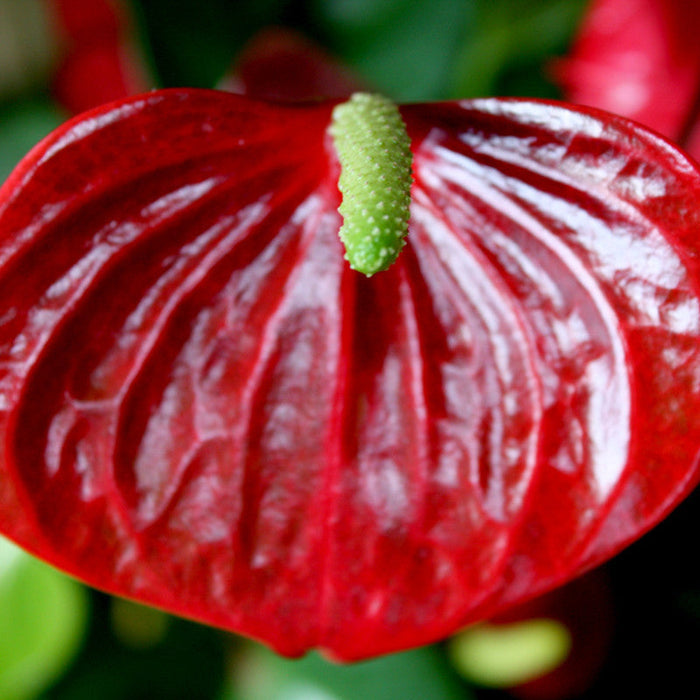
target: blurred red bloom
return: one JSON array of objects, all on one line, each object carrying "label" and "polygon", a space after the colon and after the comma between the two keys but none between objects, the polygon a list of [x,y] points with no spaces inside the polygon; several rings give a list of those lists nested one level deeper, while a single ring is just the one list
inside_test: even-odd
[{"label": "blurred red bloom", "polygon": [[700,24],[700,4],[694,0],[594,0],[582,24],[570,56],[557,66],[558,77],[570,101],[599,108],[634,119],[673,139],[696,157],[700,156],[700,42],[697,37]]},{"label": "blurred red bloom", "polygon": [[145,65],[133,36],[133,26],[125,4],[119,0],[45,0],[59,38],[60,52],[59,63],[52,80],[51,89],[58,102],[73,114],[147,90],[150,86]]}]

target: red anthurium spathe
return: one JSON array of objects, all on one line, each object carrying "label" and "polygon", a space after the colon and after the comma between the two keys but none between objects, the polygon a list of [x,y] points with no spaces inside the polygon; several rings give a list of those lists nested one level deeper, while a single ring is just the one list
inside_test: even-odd
[{"label": "red anthurium spathe", "polygon": [[570,55],[558,68],[558,74],[569,99],[578,103],[594,106],[640,121],[678,142],[697,158],[700,154],[700,46],[696,33],[700,24],[700,4],[692,0],[595,0],[590,6]]},{"label": "red anthurium spathe", "polygon": [[318,647],[340,659],[356,659],[438,640],[465,624],[560,584],[612,555],[663,517],[697,482],[700,439],[699,172],[675,147],[623,119],[545,102],[494,99],[401,107],[415,154],[409,241],[394,266],[369,278],[348,268],[339,239],[338,163],[328,133],[333,102],[281,106],[215,91],[168,90],[112,104],[69,122],[35,148],[0,190],[0,435],[0,529],[30,551],[97,587],[263,640],[286,655]]}]

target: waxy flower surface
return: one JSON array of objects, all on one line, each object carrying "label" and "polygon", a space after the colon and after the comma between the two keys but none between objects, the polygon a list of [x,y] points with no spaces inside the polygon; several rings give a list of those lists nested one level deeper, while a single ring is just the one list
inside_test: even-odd
[{"label": "waxy flower surface", "polygon": [[667,142],[618,117],[545,102],[511,99],[402,106],[414,155],[408,242],[392,267],[369,278],[349,268],[339,238],[339,167],[329,130],[334,101],[283,106],[219,92],[180,89],[155,92],[105,106],[69,122],[32,150],[0,191],[0,529],[30,551],[102,589],[263,640],[286,655],[318,647],[340,659],[357,659],[434,641],[469,623],[564,582],[617,552],[664,516],[697,483],[700,439],[699,174],[695,165]]}]

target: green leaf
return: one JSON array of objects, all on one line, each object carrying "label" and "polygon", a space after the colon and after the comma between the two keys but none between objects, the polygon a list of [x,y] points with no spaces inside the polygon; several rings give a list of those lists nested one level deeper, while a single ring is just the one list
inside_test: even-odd
[{"label": "green leaf", "polygon": [[557,91],[547,77],[548,66],[553,56],[565,52],[586,5],[585,0],[533,0],[525,4],[520,0],[478,0],[475,21],[455,57],[449,92],[449,98],[463,98],[493,95],[506,95],[540,97],[557,97]]},{"label": "green leaf", "polygon": [[236,54],[251,37],[264,26],[282,23],[285,0],[179,0],[175,3],[171,0],[131,0],[141,35],[141,41],[147,48],[154,72],[163,86],[213,87],[231,66]]},{"label": "green leaf", "polygon": [[312,0],[313,16],[327,39],[331,49],[363,76],[372,87],[398,101],[410,101],[440,99],[446,96],[451,79],[453,63],[463,43],[464,35],[472,19],[474,0],[435,0],[415,3],[410,0],[361,0],[354,2],[347,0]]},{"label": "green leaf", "polygon": [[0,537],[0,697],[4,700],[20,700],[33,697],[59,677],[69,664],[78,650],[86,628],[88,613],[87,595],[83,586],[27,554],[5,539]]},{"label": "green leaf", "polygon": [[0,106],[0,182],[6,178],[21,158],[42,138],[62,123],[65,117],[55,105],[48,101],[35,100],[4,105]]},{"label": "green leaf", "polygon": [[313,652],[300,660],[284,659],[261,647],[255,646],[245,655],[235,673],[235,686],[223,700],[327,700],[395,700],[399,698],[428,698],[432,700],[469,700],[472,696],[451,670],[437,647],[427,647],[349,665],[338,665]]}]

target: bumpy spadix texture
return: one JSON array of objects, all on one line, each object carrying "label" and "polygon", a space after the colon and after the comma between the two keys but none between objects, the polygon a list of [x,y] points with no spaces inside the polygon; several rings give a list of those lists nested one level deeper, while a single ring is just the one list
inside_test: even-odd
[{"label": "bumpy spadix texture", "polygon": [[346,248],[346,257],[352,268],[369,275],[385,270],[395,261],[404,245],[408,227],[410,199],[412,154],[406,127],[395,104],[383,96],[357,92],[350,100],[335,107],[330,130],[341,166],[339,188],[343,196],[339,210],[344,219],[339,234]]},{"label": "bumpy spadix texture", "polygon": [[368,278],[349,269],[339,238],[337,164],[328,135],[333,103],[283,108],[219,92],[160,91],[87,114],[54,133],[31,153],[0,191],[0,529],[26,548],[93,585],[264,640],[287,655],[319,646],[340,658],[354,659],[425,643],[570,578],[613,554],[660,519],[697,482],[700,439],[700,177],[694,165],[661,139],[623,120],[546,103],[496,100],[401,107],[415,153],[411,232],[400,258],[386,271]]}]

